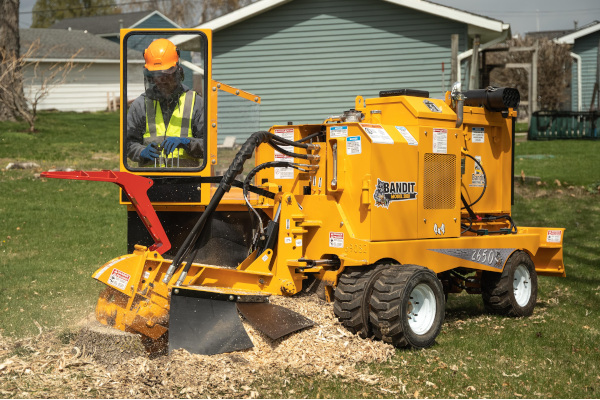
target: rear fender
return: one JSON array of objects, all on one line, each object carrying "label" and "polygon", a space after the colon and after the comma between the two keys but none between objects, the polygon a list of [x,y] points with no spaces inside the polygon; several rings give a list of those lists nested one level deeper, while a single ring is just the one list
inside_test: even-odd
[{"label": "rear fender", "polygon": [[540,239],[539,241],[540,245],[536,253],[532,257],[538,276],[539,275],[562,277],[566,276],[563,259],[563,248],[564,228],[547,228],[527,227],[523,228],[519,227],[519,232],[535,233],[539,235]]}]

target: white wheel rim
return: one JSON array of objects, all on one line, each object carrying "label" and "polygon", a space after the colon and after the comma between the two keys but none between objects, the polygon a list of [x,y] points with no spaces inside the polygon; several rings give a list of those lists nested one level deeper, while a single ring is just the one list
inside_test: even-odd
[{"label": "white wheel rim", "polygon": [[519,306],[523,307],[527,305],[531,297],[531,290],[532,292],[530,274],[527,268],[523,263],[516,268],[514,276],[513,286],[514,292],[514,296],[516,301]]},{"label": "white wheel rim", "polygon": [[419,284],[411,291],[409,302],[407,315],[410,328],[415,334],[422,335],[427,333],[433,325],[436,314],[436,299],[433,291],[427,284]]}]

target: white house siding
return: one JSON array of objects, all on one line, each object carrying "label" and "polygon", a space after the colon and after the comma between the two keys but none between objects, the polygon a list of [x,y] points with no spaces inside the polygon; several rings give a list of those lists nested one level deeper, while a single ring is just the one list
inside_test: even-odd
[{"label": "white house siding", "polygon": [[[377,0],[296,0],[252,18],[215,32],[213,72],[215,79],[262,96],[260,111],[260,125],[263,130],[274,124],[299,123],[318,123],[330,116],[354,107],[354,100],[357,95],[376,98],[380,90],[406,88],[428,90],[432,96],[442,97],[442,63],[444,63],[446,88],[450,87],[451,34],[460,34],[459,53],[467,49],[467,25]],[[242,138],[250,133],[241,120],[237,125],[229,123],[227,131],[219,130],[220,134],[234,134]],[[219,119],[228,119],[232,115],[219,103]]]},{"label": "white house siding", "polygon": [[[114,63],[100,63],[78,64],[71,70],[66,81],[61,84],[51,85],[48,95],[41,99],[37,106],[38,110],[56,109],[62,111],[74,111],[78,112],[89,111],[101,111],[107,109],[107,98],[120,97],[120,67],[118,62]],[[49,76],[50,70],[55,63],[40,63],[36,79],[31,65],[24,70],[24,90],[27,97],[32,100],[40,90],[43,76]],[[144,91],[143,80],[138,83],[130,84],[128,88],[128,96],[131,101]]]},{"label": "white house siding", "polygon": [[[600,31],[582,37],[575,40],[572,51],[581,56],[582,68],[582,111],[588,111],[590,106],[596,76],[598,49],[600,38]],[[577,66],[573,62],[572,73],[572,109],[577,111]]]}]

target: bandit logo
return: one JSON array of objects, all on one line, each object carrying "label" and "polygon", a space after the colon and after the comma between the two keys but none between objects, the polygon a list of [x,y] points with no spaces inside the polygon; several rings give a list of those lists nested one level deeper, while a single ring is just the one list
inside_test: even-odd
[{"label": "bandit logo", "polygon": [[376,207],[383,207],[387,209],[391,202],[397,201],[412,200],[416,199],[417,193],[415,190],[416,182],[389,182],[383,181],[378,178],[376,189],[373,195]]}]

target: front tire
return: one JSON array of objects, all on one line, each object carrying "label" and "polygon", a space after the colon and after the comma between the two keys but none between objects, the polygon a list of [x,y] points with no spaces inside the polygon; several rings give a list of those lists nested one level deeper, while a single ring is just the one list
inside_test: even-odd
[{"label": "front tire", "polygon": [[529,255],[523,251],[517,251],[509,257],[501,274],[488,271],[484,271],[482,275],[482,297],[486,310],[492,313],[514,317],[519,317],[530,316],[533,312],[537,299],[537,275],[534,264]]},{"label": "front tire", "polygon": [[379,265],[370,267],[350,267],[345,270],[340,277],[334,296],[334,313],[340,322],[351,332],[358,335],[362,338],[367,338],[372,336],[372,329],[369,320],[371,295],[375,281],[384,270],[391,267],[388,265]]},{"label": "front tire", "polygon": [[424,267],[412,265],[407,265],[396,268],[385,270],[379,277],[375,283],[371,299],[371,321],[376,337],[397,347],[425,348],[433,345],[442,327],[445,311],[445,297],[442,285],[434,272]]}]

